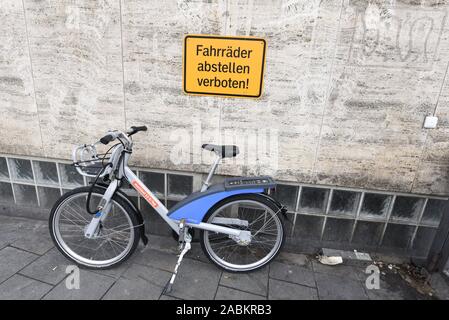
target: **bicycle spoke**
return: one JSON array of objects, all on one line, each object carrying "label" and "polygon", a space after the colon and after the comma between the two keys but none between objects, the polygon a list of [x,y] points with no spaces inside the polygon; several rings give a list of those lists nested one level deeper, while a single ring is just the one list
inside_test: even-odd
[{"label": "bicycle spoke", "polygon": [[[99,226],[95,234],[90,238],[86,238],[84,234],[86,228],[92,220],[93,216],[87,212],[83,205],[86,200],[86,194],[75,194],[71,200],[62,204],[59,210],[59,217],[57,220],[58,236],[64,250],[78,259],[88,261],[93,264],[100,263],[104,261],[110,261],[124,255],[130,249],[133,242],[134,227],[125,210],[114,202],[113,203],[109,212]],[[99,202],[100,197],[96,195],[92,197],[91,206]]]},{"label": "bicycle spoke", "polygon": [[210,216],[208,221],[213,221],[213,219],[218,217],[227,218],[237,218],[248,222],[247,227],[230,224],[219,224],[227,227],[244,231],[249,231],[251,234],[251,240],[249,244],[241,243],[237,243],[238,239],[225,235],[218,236],[210,232],[206,232],[206,247],[218,263],[237,269],[243,268],[247,265],[256,265],[273,255],[274,252],[281,242],[279,219],[277,215],[280,211],[274,211],[258,202],[249,200],[240,200],[225,206],[218,210]]}]

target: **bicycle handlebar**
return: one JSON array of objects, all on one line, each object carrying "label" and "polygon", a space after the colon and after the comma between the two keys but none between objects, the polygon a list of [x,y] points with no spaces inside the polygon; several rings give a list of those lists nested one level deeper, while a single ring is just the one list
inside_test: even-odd
[{"label": "bicycle handlebar", "polygon": [[100,139],[100,142],[105,145],[106,145],[110,142],[114,140],[116,138],[115,136],[111,134],[108,134],[106,135]]},{"label": "bicycle handlebar", "polygon": [[147,131],[147,127],[145,126],[131,126],[131,129],[127,131],[128,135],[129,136],[130,136],[138,132],[143,131]]},{"label": "bicycle handlebar", "polygon": [[100,139],[100,142],[105,145],[106,145],[111,142],[118,138],[125,138],[129,142],[131,141],[127,138],[141,131],[147,131],[147,127],[145,126],[131,126],[131,127],[127,132],[126,130],[126,134],[120,131],[110,131],[104,136]]}]

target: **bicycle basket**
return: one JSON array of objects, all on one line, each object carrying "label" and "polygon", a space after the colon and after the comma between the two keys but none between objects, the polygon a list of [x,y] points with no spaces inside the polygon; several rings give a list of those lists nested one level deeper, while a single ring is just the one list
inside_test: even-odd
[{"label": "bicycle basket", "polygon": [[[98,154],[95,145],[82,145],[74,148],[72,157],[73,159],[73,164],[79,174],[88,177],[96,177],[103,169],[107,165],[110,158],[110,153]],[[99,177],[102,177],[108,173],[108,170],[104,170]]]}]

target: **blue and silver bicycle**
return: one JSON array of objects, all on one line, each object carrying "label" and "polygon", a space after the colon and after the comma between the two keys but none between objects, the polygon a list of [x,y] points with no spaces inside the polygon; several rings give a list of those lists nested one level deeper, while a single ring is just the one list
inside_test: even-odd
[{"label": "blue and silver bicycle", "polygon": [[[180,254],[171,283],[173,283],[178,268],[184,255],[191,247],[192,229],[198,229],[200,233],[199,240],[206,256],[216,265],[228,271],[237,272],[245,272],[258,269],[270,262],[278,253],[282,246],[284,238],[283,219],[286,209],[268,194],[276,185],[271,177],[229,178],[218,184],[210,185],[211,179],[222,158],[235,157],[239,152],[238,147],[206,144],[201,147],[215,153],[217,157],[200,191],[193,193],[168,210],[127,165],[133,149],[132,135],[140,131],[146,131],[147,127],[132,127],[126,132],[110,131],[96,143],[88,145],[81,145],[75,148],[72,155],[75,166],[79,173],[93,179],[90,186],[77,188],[63,195],[54,206],[51,212],[49,223],[52,239],[59,250],[68,258],[80,266],[98,269],[111,268],[125,261],[135,250],[140,239],[146,245],[148,240],[145,234],[144,220],[138,208],[120,188],[127,182],[147,201],[171,228],[179,239]],[[97,147],[102,144],[106,145],[112,142],[117,142],[103,154],[98,153]]]}]

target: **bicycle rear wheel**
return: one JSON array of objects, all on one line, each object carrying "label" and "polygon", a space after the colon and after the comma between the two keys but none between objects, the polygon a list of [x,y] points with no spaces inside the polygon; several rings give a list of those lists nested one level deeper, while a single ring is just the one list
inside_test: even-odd
[{"label": "bicycle rear wheel", "polygon": [[[113,195],[111,209],[106,218],[100,225],[99,234],[92,238],[85,237],[84,233],[93,216],[86,211],[86,198],[91,187],[82,187],[73,190],[63,195],[54,206],[50,214],[49,225],[51,236],[57,248],[68,258],[77,264],[88,268],[99,269],[111,268],[123,262],[133,253],[137,246],[140,238],[140,230],[138,220],[134,211],[119,195]],[[105,191],[105,189],[94,187],[91,197],[91,207],[96,208]]]},{"label": "bicycle rear wheel", "polygon": [[282,246],[284,241],[284,233],[283,224],[279,208],[270,201],[264,197],[256,194],[233,196],[221,202],[206,215],[204,221],[208,223],[214,223],[214,218],[229,218],[247,221],[247,226],[227,225],[223,225],[232,228],[251,231],[251,243],[247,245],[241,245],[227,235],[208,231],[201,230],[200,239],[203,250],[210,260],[218,266],[228,271],[235,272],[246,272],[256,270],[262,267],[275,258]]}]

